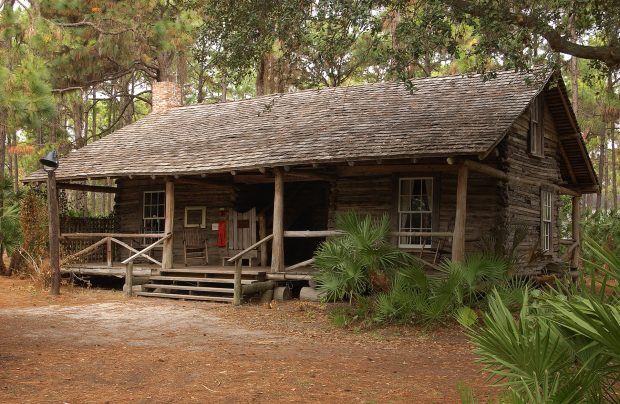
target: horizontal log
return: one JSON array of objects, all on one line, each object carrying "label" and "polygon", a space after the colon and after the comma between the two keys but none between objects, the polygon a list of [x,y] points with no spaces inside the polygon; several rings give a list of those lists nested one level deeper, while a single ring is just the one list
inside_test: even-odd
[{"label": "horizontal log", "polygon": [[74,190],[91,192],[106,193],[118,193],[118,187],[106,186],[89,185],[83,184],[67,183],[63,183],[59,182],[56,186],[60,189]]},{"label": "horizontal log", "polygon": [[153,238],[153,239],[166,237],[164,233],[64,233],[59,236],[66,239],[71,238],[79,239],[96,238],[102,237],[125,238]]},{"label": "horizontal log", "polygon": [[318,231],[305,230],[301,231],[284,231],[284,237],[295,238],[317,238],[333,236],[342,235],[344,232],[337,230],[322,230]]},{"label": "horizontal log", "polygon": [[[574,196],[579,196],[580,193],[562,186],[545,181],[537,180],[511,175],[500,170],[481,163],[475,162],[470,160],[466,160],[461,163],[473,171],[475,171],[489,175],[502,180],[510,182],[516,182],[524,184],[539,186],[544,186],[552,188],[563,194]],[[457,160],[452,158],[448,158],[448,164],[456,164]]]},{"label": "horizontal log", "polygon": [[244,255],[260,246],[261,245],[273,239],[273,234],[271,234],[266,237],[260,240],[244,250],[227,260],[227,262],[232,263],[243,257]]},{"label": "horizontal log", "polygon": [[285,271],[291,271],[296,269],[305,267],[314,263],[314,258],[310,258],[310,259],[303,261],[285,268]]},{"label": "horizontal log", "polygon": [[261,293],[274,288],[276,284],[272,279],[267,281],[259,282],[255,282],[251,284],[246,285],[242,285],[242,294],[252,294]]},{"label": "horizontal log", "polygon": [[454,233],[450,232],[436,232],[430,231],[432,232],[391,232],[390,234],[391,236],[395,236],[402,237],[400,236],[408,237],[406,236],[428,237],[452,237]]},{"label": "horizontal log", "polygon": [[274,273],[267,273],[265,278],[278,281],[293,280],[305,280],[309,281],[313,280],[313,275],[299,274]]}]

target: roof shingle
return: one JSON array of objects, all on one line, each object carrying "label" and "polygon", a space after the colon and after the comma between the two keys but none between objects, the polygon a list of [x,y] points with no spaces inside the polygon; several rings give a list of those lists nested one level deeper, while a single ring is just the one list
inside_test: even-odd
[{"label": "roof shingle", "polygon": [[[415,80],[413,93],[401,83],[381,83],[279,94],[220,104],[202,104],[175,108],[159,114],[152,114],[62,158],[56,176],[63,180],[138,175],[172,175],[208,173],[276,166],[361,160],[453,155],[471,155],[487,152],[505,132],[543,86],[528,84],[525,73],[500,72],[495,79],[483,81],[481,76],[452,76]],[[35,172],[26,181],[44,179],[43,172]]]}]

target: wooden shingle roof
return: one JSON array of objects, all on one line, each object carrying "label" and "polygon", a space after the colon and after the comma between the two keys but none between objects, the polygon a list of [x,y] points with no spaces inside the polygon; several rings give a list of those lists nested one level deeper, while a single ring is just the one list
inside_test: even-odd
[{"label": "wooden shingle roof", "polygon": [[[523,73],[501,72],[496,78],[484,82],[480,76],[452,76],[415,80],[413,92],[400,83],[380,83],[273,95],[219,104],[204,104],[175,108],[159,114],[152,114],[62,158],[56,176],[62,180],[140,175],[180,175],[210,173],[278,166],[398,158],[469,155],[488,153],[545,84],[529,85]],[[43,172],[35,172],[25,181],[36,181],[44,178]]]}]

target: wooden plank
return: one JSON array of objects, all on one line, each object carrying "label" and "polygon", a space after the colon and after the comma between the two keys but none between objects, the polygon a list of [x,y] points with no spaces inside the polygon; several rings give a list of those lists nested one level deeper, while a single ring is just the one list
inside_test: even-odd
[{"label": "wooden plank", "polygon": [[233,298],[230,297],[208,296],[191,295],[179,294],[158,293],[154,292],[139,292],[135,295],[146,297],[153,297],[168,298],[188,300],[210,301],[225,302],[232,302]]},{"label": "wooden plank", "polygon": [[271,268],[272,272],[281,272],[284,268],[284,184],[284,178],[283,169],[277,166],[274,170],[274,201],[273,224],[273,230],[272,257]]},{"label": "wooden plank", "polygon": [[465,240],[467,209],[466,211],[467,194],[468,167],[464,165],[459,166],[456,196],[456,209],[454,231],[452,242],[452,260],[458,262],[463,261],[465,256]]},{"label": "wooden plank", "polygon": [[162,257],[162,269],[172,268],[173,264],[173,240],[174,218],[174,182],[168,177],[165,184],[165,217],[164,232],[170,236],[164,239]]},{"label": "wooden plank", "polygon": [[165,284],[148,283],[142,285],[144,288],[155,289],[185,290],[191,291],[210,292],[230,294],[233,292],[231,288],[212,287],[200,286],[179,285]]},{"label": "wooden plank", "polygon": [[[136,253],[140,252],[138,250],[123,242],[113,237],[110,237],[110,240],[126,248],[132,252]],[[141,257],[145,258],[157,265],[161,267],[161,262],[158,261],[147,254],[142,254]]]},{"label": "wooden plank", "polygon": [[72,238],[75,239],[99,238],[103,237],[124,238],[153,238],[153,239],[165,237],[165,233],[62,233],[59,238],[66,239]]},{"label": "wooden plank", "polygon": [[[520,177],[515,175],[510,175],[500,170],[481,163],[476,162],[469,160],[465,160],[462,164],[473,171],[474,171],[489,175],[502,180],[510,182],[514,182],[537,186],[545,186],[556,190],[561,193],[573,196],[580,196],[579,192],[567,188],[547,181],[538,180]],[[455,163],[454,159],[451,164]]]},{"label": "wooden plank", "polygon": [[260,240],[244,250],[240,252],[234,256],[228,259],[227,262],[232,263],[238,260],[244,256],[244,255],[253,250],[272,239],[274,238],[273,234],[271,234],[266,237],[265,238]]},{"label": "wooden plank", "polygon": [[129,261],[126,265],[125,288],[124,286],[126,296],[131,297],[133,293],[133,261]]},{"label": "wooden plank", "polygon": [[[234,283],[234,279],[228,278],[212,278],[194,277],[172,276],[159,275],[151,276],[151,281],[182,281],[202,283]],[[251,284],[255,280],[243,279],[241,281],[242,284]]]},{"label": "wooden plank", "polygon": [[241,304],[242,292],[241,275],[242,277],[242,260],[238,259],[235,263],[234,285],[233,296],[233,304],[237,306]]},{"label": "wooden plank", "polygon": [[163,238],[159,240],[158,240],[145,248],[131,256],[122,262],[124,264],[129,263],[127,262],[132,261],[139,256],[143,256],[146,252],[150,251],[155,248],[155,247],[169,238],[169,236],[167,236]]},{"label": "wooden plank", "polygon": [[[261,240],[267,237],[266,213],[264,211],[259,213],[258,217],[259,233],[259,237]],[[268,260],[268,256],[267,243],[260,245],[260,266],[267,266]]]},{"label": "wooden plank", "polygon": [[106,237],[89,246],[79,251],[78,252],[67,257],[62,260],[62,264],[63,264],[70,261],[75,258],[81,255],[87,254],[108,241],[108,237]]},{"label": "wooden plank", "polygon": [[303,261],[285,268],[285,271],[290,271],[308,266],[314,263],[314,258],[310,258],[310,259]]}]

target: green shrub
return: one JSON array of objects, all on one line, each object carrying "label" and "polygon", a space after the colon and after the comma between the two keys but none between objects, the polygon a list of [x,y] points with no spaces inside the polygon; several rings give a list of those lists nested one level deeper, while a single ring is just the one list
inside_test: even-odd
[{"label": "green shrub", "polygon": [[[589,240],[585,244],[589,254],[603,262],[601,269],[605,275],[602,287],[597,287],[596,281],[573,288],[561,288],[544,293],[538,291],[524,292],[521,310],[516,320],[509,307],[498,292],[494,291],[489,301],[489,311],[484,316],[482,327],[470,327],[468,332],[486,372],[494,376],[493,384],[511,388],[500,398],[499,402],[522,403],[558,403],[589,402],[594,403],[619,402],[615,389],[620,378],[620,301],[618,297],[619,288],[617,283],[607,283],[606,279],[618,279],[620,272],[620,259],[608,248]],[[472,402],[475,396],[463,390],[462,402]]]},{"label": "green shrub", "polygon": [[319,271],[316,277],[319,290],[324,294],[325,301],[355,300],[365,295],[389,287],[390,280],[396,269],[411,260],[407,255],[389,243],[389,221],[387,216],[377,219],[350,212],[337,217],[337,228],[343,232],[342,236],[334,237],[323,242],[315,254],[315,266]]}]

